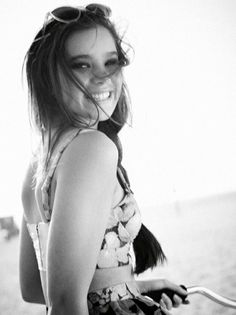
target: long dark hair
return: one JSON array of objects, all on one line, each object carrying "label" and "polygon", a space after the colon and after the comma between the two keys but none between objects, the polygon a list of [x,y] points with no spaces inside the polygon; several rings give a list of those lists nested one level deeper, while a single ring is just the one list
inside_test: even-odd
[{"label": "long dark hair", "polygon": [[[62,134],[71,128],[88,128],[92,127],[70,110],[63,99],[60,77],[58,69],[60,68],[65,78],[92,100],[98,112],[98,105],[96,101],[82,83],[75,76],[68,63],[65,46],[65,42],[72,33],[76,31],[94,28],[102,26],[109,30],[115,42],[120,68],[129,64],[129,59],[126,52],[123,47],[123,42],[122,38],[118,33],[113,23],[107,17],[84,10],[81,12],[79,20],[64,24],[53,19],[46,23],[43,27],[37,34],[25,57],[26,73],[29,91],[31,120],[41,136],[41,142],[43,146],[46,142],[46,147],[43,159],[41,161],[42,172],[46,172],[51,155]],[[149,230],[143,224],[140,231],[134,242],[134,250],[136,257],[136,274],[140,273],[150,267],[154,267],[158,261],[163,262],[165,256],[158,242]],[[125,83],[123,83],[121,94],[116,107],[111,117],[106,120],[98,123],[98,129],[103,132],[116,144],[119,154],[119,159],[118,163],[121,167],[122,155],[122,147],[118,135],[119,132],[127,121],[129,114],[129,95]],[[56,129],[56,132],[52,135],[52,129]],[[126,177],[128,176],[123,168]]]},{"label": "long dark hair", "polygon": [[[164,253],[160,244],[156,238],[146,226],[143,223],[140,230],[133,243],[133,247],[136,261],[134,273],[139,274],[150,268],[154,268],[158,263],[163,264],[167,259]],[[127,172],[124,167],[120,164],[120,168],[127,183],[130,188],[130,183]]]}]

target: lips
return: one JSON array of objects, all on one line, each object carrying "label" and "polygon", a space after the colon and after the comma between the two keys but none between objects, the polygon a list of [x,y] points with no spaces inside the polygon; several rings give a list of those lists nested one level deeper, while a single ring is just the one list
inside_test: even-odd
[{"label": "lips", "polygon": [[[103,102],[108,100],[111,99],[111,98],[113,94],[113,90],[104,90],[106,91],[102,90],[104,91],[94,92],[90,91],[90,94],[95,101],[98,102]],[[86,98],[90,99],[91,98],[85,95]]]},{"label": "lips", "polygon": [[111,92],[109,91],[105,92],[97,93],[93,93],[91,94],[94,99],[99,102],[104,101],[110,98],[111,94]]}]

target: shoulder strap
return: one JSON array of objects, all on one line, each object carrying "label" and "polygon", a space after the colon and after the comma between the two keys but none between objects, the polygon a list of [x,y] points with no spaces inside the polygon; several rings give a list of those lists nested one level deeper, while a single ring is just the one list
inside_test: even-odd
[{"label": "shoulder strap", "polygon": [[47,221],[50,221],[51,215],[50,203],[51,191],[51,181],[62,154],[71,141],[78,135],[81,130],[82,129],[74,129],[72,130],[71,130],[63,136],[62,135],[62,139],[56,148],[52,155],[48,170],[42,185],[41,187],[42,201],[43,211]]},{"label": "shoulder strap", "polygon": [[126,180],[122,170],[124,168],[120,166],[118,166],[117,171],[118,179],[120,183],[124,190],[128,193],[133,193],[127,180]]}]

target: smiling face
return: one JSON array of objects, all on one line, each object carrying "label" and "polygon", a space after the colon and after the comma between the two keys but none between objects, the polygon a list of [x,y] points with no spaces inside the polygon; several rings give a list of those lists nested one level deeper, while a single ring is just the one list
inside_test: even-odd
[{"label": "smiling face", "polygon": [[[86,30],[74,32],[66,41],[66,50],[68,57],[70,67],[78,81],[81,82],[101,108],[98,107],[99,113],[99,121],[108,120],[114,111],[121,94],[123,79],[121,71],[115,42],[110,32],[105,28],[99,25],[97,28],[93,28]],[[64,84],[62,84],[64,99],[72,111],[82,117],[87,121],[96,121],[97,117],[97,111],[93,101],[88,98],[79,88],[70,83],[66,84],[64,80]]]}]

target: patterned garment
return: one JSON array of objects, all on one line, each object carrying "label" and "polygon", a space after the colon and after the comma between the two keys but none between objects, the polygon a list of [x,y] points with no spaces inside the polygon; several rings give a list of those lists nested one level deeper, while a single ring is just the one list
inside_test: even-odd
[{"label": "patterned garment", "polygon": [[106,268],[117,267],[128,264],[131,264],[130,248],[133,240],[136,237],[141,226],[141,220],[140,213],[138,209],[137,204],[131,192],[128,192],[118,206],[112,209],[110,215],[99,255],[98,257],[97,268]]},{"label": "patterned garment", "polygon": [[134,314],[143,315],[159,315],[163,314],[159,305],[152,300],[148,298],[141,295],[134,283],[122,283],[117,285],[107,288],[99,290],[92,292],[88,294],[88,302],[89,314],[92,315],[106,314],[107,315],[117,314],[122,315]]},{"label": "patterned garment", "polygon": [[[118,178],[125,192],[124,197],[118,205],[111,209],[111,210],[98,259],[96,269],[106,269],[123,266],[132,265],[132,259],[130,254],[132,243],[141,228],[141,215],[133,194],[119,167],[117,171]],[[94,291],[88,293],[88,299],[89,315],[106,314],[116,314],[122,315],[137,314],[141,315],[146,314],[158,315],[163,314],[159,305],[149,298],[142,296],[137,287],[134,281],[129,282],[124,282]],[[45,260],[47,233],[50,222],[51,214],[50,200],[51,196],[51,181],[62,154],[71,141],[80,133],[80,129],[74,129],[67,133],[63,138],[53,154],[47,174],[42,178],[41,183],[36,190],[37,201],[40,209],[41,214],[45,221],[38,224],[28,224],[29,231],[34,244],[37,259],[40,270],[46,272],[46,267]]]}]

